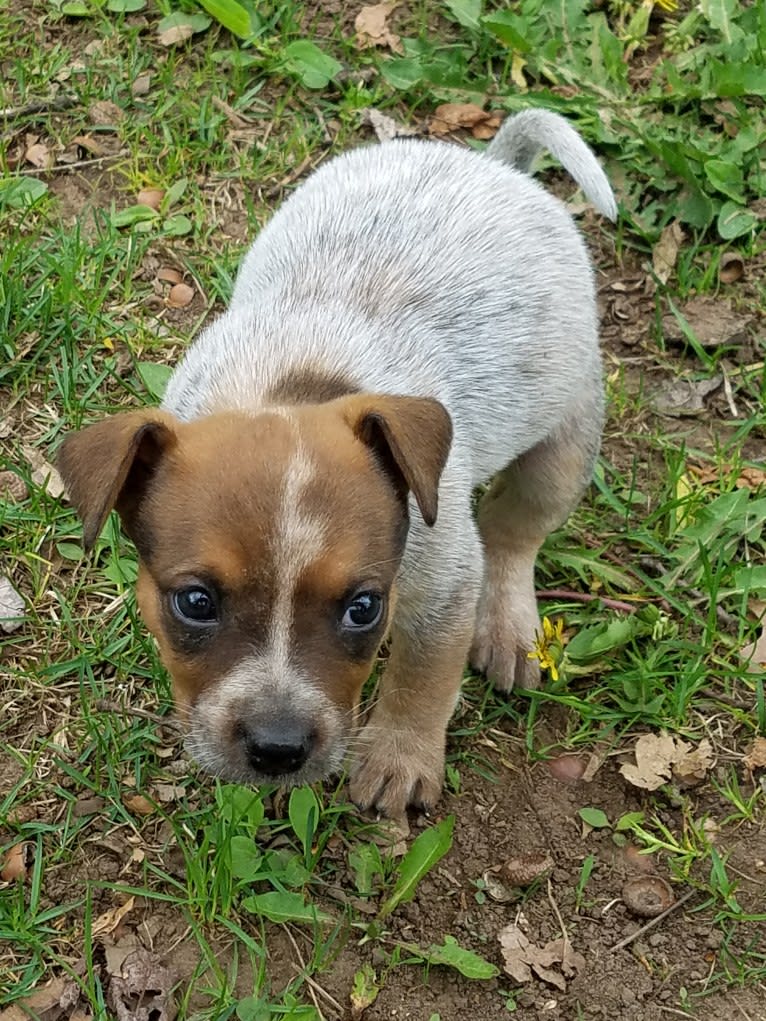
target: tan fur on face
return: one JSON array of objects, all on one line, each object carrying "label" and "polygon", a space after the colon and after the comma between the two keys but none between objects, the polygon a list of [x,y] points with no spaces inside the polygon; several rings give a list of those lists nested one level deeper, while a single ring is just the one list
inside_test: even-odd
[{"label": "tan fur on face", "polygon": [[[324,403],[270,408],[255,415],[227,412],[184,423],[164,418],[155,426],[151,411],[94,426],[104,471],[101,487],[113,494],[139,550],[141,562],[137,590],[139,605],[173,680],[174,695],[187,726],[194,755],[210,769],[240,780],[260,779],[250,774],[242,732],[275,720],[298,720],[312,735],[316,748],[302,779],[311,779],[337,768],[351,732],[362,685],[368,677],[391,610],[372,632],[351,634],[340,626],[347,601],[360,591],[381,592],[390,603],[406,534],[408,491],[412,490],[426,515],[435,516],[439,473],[449,450],[449,418],[436,401],[355,395]],[[172,612],[172,595],[181,588],[203,584],[218,596],[219,622],[209,627],[191,627]],[[163,442],[146,450],[139,475],[128,462],[136,444],[130,430],[162,429]],[[69,443],[78,467],[87,465],[88,429]],[[89,514],[87,481],[80,473],[74,482],[82,515]],[[108,482],[109,444],[123,482]],[[426,443],[427,422],[432,421],[434,445]],[[104,506],[101,490],[95,501]]]}]

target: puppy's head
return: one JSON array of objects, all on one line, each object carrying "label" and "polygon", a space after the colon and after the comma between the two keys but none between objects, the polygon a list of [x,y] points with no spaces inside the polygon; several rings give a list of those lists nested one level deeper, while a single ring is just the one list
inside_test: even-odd
[{"label": "puppy's head", "polygon": [[83,520],[86,545],[93,545],[111,509],[116,508],[139,553],[138,603],[173,680],[176,702],[187,729],[189,749],[205,769],[240,782],[307,782],[339,769],[354,725],[355,707],[391,617],[397,572],[408,531],[407,496],[411,492],[426,523],[436,518],[438,485],[451,443],[451,424],[445,408],[432,399],[360,394],[321,404],[270,410],[254,415],[224,412],[184,424],[163,411],[147,410],[115,416],[65,438],[58,461],[72,501]]}]

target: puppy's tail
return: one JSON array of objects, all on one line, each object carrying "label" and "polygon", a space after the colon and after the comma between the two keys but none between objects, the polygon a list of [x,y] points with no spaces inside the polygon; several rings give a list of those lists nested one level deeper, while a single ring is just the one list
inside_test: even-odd
[{"label": "puppy's tail", "polygon": [[604,172],[592,151],[566,119],[559,115],[543,109],[529,109],[508,117],[487,149],[487,155],[511,165],[523,173],[529,173],[534,159],[542,149],[548,150],[567,170],[600,212],[614,222],[617,217],[617,207],[612,189]]}]

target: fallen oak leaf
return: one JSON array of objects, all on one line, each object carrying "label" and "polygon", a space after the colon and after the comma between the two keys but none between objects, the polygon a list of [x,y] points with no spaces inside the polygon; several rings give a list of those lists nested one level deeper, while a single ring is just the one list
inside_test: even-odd
[{"label": "fallen oak leaf", "polygon": [[125,903],[108,910],[98,917],[93,923],[92,929],[93,935],[99,936],[111,934],[119,925],[122,920],[133,908],[135,904],[135,897],[130,896]]},{"label": "fallen oak leaf", "polygon": [[685,236],[679,221],[675,220],[664,228],[657,243],[654,247],[652,255],[652,262],[654,274],[661,283],[665,284],[673,273],[676,266],[679,251]]},{"label": "fallen oak leaf", "polygon": [[[461,129],[470,129],[476,137],[491,137],[495,134],[503,119],[501,113],[489,113],[475,103],[446,103],[436,108],[429,123],[429,133],[440,137]],[[486,134],[482,129],[488,129],[490,133]]]},{"label": "fallen oak leaf", "polygon": [[703,738],[696,747],[685,753],[673,763],[672,770],[673,777],[684,787],[690,787],[695,786],[704,780],[714,761],[714,753],[711,743],[707,738]]},{"label": "fallen oak leaf", "polygon": [[119,973],[111,976],[108,989],[108,1001],[118,1021],[173,1021],[177,1013],[172,997],[172,992],[177,980],[175,973],[163,964],[161,958],[149,950],[139,948],[124,959]]},{"label": "fallen oak leaf", "polygon": [[759,673],[766,670],[766,627],[764,627],[755,641],[742,647],[739,652],[740,657],[746,665],[749,673]]},{"label": "fallen oak leaf", "polygon": [[391,1],[363,7],[356,16],[354,24],[357,35],[357,41],[360,48],[368,48],[378,46],[386,46],[394,52],[399,53],[403,52],[400,38],[397,34],[393,33],[388,25],[388,18],[399,5],[398,0]]},{"label": "fallen oak leaf", "polygon": [[[522,983],[530,981],[534,974],[543,981],[554,986],[562,992],[566,990],[566,981],[585,968],[585,958],[573,949],[568,940],[561,938],[550,942],[541,948],[532,943],[514,922],[504,928],[498,936],[504,961],[504,970],[515,980]],[[561,971],[553,970],[557,966]]]},{"label": "fallen oak leaf", "polygon": [[634,786],[648,790],[656,790],[671,780],[673,764],[691,750],[691,745],[664,732],[660,734],[645,734],[638,738],[634,747],[635,763],[624,763],[620,768],[622,775]]},{"label": "fallen oak leaf", "polygon": [[417,134],[417,129],[402,124],[392,117],[374,108],[367,108],[362,111],[361,123],[370,125],[379,141],[383,142],[396,138],[413,136]]},{"label": "fallen oak leaf", "polygon": [[25,879],[27,874],[27,849],[25,843],[21,842],[11,847],[7,852],[4,858],[2,868],[0,872],[0,880],[7,883]]},{"label": "fallen oak leaf", "polygon": [[0,576],[0,631],[10,634],[20,628],[24,619],[25,603],[23,598],[17,591],[7,576]]},{"label": "fallen oak leaf", "polygon": [[749,751],[743,758],[743,764],[752,775],[757,769],[766,769],[766,738],[759,736],[755,738]]}]

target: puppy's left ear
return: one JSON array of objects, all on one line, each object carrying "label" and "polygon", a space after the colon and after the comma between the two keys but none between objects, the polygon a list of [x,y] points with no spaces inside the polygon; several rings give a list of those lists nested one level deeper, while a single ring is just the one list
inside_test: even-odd
[{"label": "puppy's left ear", "polygon": [[403,497],[412,492],[426,525],[432,526],[437,518],[439,481],[449,454],[453,432],[451,419],[446,409],[437,399],[417,397],[378,395],[359,395],[347,399],[351,413],[349,421],[355,434],[372,450],[382,468],[390,477]]},{"label": "puppy's left ear", "polygon": [[92,548],[112,508],[119,512],[128,535],[136,541],[134,525],[138,509],[150,478],[164,453],[176,442],[173,416],[155,409],[115,415],[67,436],[58,451],[57,464],[71,500],[82,521],[85,549]]}]

